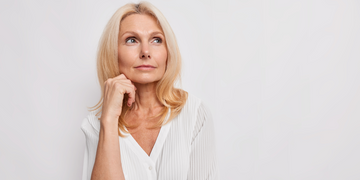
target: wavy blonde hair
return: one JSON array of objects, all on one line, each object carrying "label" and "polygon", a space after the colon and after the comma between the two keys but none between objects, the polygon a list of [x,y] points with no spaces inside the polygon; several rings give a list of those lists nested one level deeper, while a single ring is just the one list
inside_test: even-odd
[{"label": "wavy blonde hair", "polygon": [[[178,115],[185,104],[188,96],[187,92],[174,86],[177,79],[181,82],[180,71],[181,73],[181,56],[175,35],[172,30],[172,29],[164,16],[157,8],[147,1],[141,1],[138,3],[129,3],[119,8],[113,15],[108,22],[103,32],[99,42],[97,57],[97,71],[98,79],[101,89],[101,100],[94,106],[89,108],[89,111],[94,111],[100,109],[96,114],[97,117],[101,111],[104,97],[104,83],[108,78],[112,78],[120,75],[118,61],[118,39],[120,27],[122,20],[128,16],[134,14],[143,14],[152,16],[156,18],[164,33],[167,50],[167,66],[164,74],[161,80],[158,81],[156,87],[156,95],[158,99],[164,106],[163,110],[158,114],[150,118],[162,116],[153,128],[157,128],[168,123],[175,117]],[[129,126],[124,120],[125,115],[131,107],[127,107],[126,103],[128,99],[128,94],[124,95],[122,110],[121,114],[118,120],[118,125],[119,129],[118,132],[119,136],[124,137],[120,130],[129,133],[124,127],[136,127],[134,126]],[[168,110],[170,107],[170,115],[168,121],[164,123]]]}]

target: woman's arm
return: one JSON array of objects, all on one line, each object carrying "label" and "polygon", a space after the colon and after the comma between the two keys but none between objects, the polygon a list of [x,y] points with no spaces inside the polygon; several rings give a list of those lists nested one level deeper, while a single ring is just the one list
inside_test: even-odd
[{"label": "woman's arm", "polygon": [[99,140],[97,148],[96,157],[93,170],[91,176],[91,180],[125,180],[122,168],[120,152],[119,138],[118,131],[118,124],[115,124],[117,121],[109,119],[111,117],[102,117],[100,125]]},{"label": "woman's arm", "polygon": [[212,116],[208,108],[201,103],[198,109],[197,120],[195,124],[193,139],[191,144],[190,163],[190,167],[187,179],[190,180],[217,180],[218,178],[217,161],[216,154],[214,125],[213,121]]},{"label": "woman's arm", "polygon": [[128,106],[135,102],[135,92],[136,88],[132,82],[123,74],[121,74],[115,77],[107,79],[104,83],[104,89],[102,109],[100,124],[99,138],[97,148],[96,156],[91,176],[91,180],[125,180],[122,167],[121,161],[118,128],[118,119],[122,113],[122,109],[124,97],[124,94],[127,93],[129,97],[127,101]]},{"label": "woman's arm", "polygon": [[117,132],[111,127],[117,127],[114,125],[103,125],[99,121],[100,131],[97,131],[90,122],[94,120],[98,122],[98,118],[94,115],[89,115],[88,117],[83,119],[81,129],[84,133],[86,142],[85,145],[83,168],[82,180],[99,179],[111,179],[115,178],[124,180],[120,156],[120,149]]}]

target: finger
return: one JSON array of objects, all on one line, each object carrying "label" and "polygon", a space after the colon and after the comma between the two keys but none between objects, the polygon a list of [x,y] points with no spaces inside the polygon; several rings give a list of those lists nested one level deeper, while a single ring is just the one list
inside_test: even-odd
[{"label": "finger", "polygon": [[136,87],[132,84],[121,82],[116,82],[122,85],[121,86],[127,87],[133,89],[134,91]]},{"label": "finger", "polygon": [[114,81],[119,82],[121,82],[123,84],[133,85],[132,81],[128,79],[117,79]]},{"label": "finger", "polygon": [[136,87],[134,85],[130,84],[125,84],[126,87],[129,88],[128,95],[129,96],[128,101],[128,103],[131,107],[131,104],[135,102],[135,92],[136,94],[135,89]]},{"label": "finger", "polygon": [[115,80],[116,83],[120,83],[122,85],[126,85],[130,87],[134,88],[134,90],[138,90],[137,89],[132,81],[128,79],[119,79]]},{"label": "finger", "polygon": [[127,105],[130,107],[135,101],[135,89],[133,87],[129,86],[124,86],[125,90],[128,95],[129,99],[128,97]]},{"label": "finger", "polygon": [[[121,74],[112,79],[119,80],[125,80],[126,83],[126,80],[129,80],[129,84],[130,83],[135,86],[134,84],[131,80],[126,77],[125,74]],[[135,91],[137,88],[135,87]]]},{"label": "finger", "polygon": [[120,86],[124,86],[132,88],[135,90],[136,90],[136,89],[135,85],[129,80],[127,79],[123,79],[121,80],[114,80],[114,84],[119,84]]},{"label": "finger", "polygon": [[119,77],[121,76],[117,76],[117,78],[114,78],[114,81],[119,82],[119,81],[123,83],[129,84],[135,86],[133,82],[129,79],[126,79],[125,76]]},{"label": "finger", "polygon": [[131,80],[123,80],[122,82],[126,83],[125,84],[130,86],[134,88],[134,90],[137,90],[136,86],[134,84]]},{"label": "finger", "polygon": [[113,79],[129,79],[124,75],[126,74],[119,74],[119,75],[114,77]]}]

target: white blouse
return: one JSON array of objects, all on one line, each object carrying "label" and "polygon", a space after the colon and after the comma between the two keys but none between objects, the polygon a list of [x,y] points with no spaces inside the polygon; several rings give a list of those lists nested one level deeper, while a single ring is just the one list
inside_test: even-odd
[{"label": "white blouse", "polygon": [[[149,157],[129,132],[125,138],[119,136],[120,151],[123,170],[126,180],[218,180],[217,161],[215,143],[214,125],[211,113],[201,100],[188,92],[188,100],[179,114],[167,124],[161,127],[157,138]],[[100,122],[98,119],[101,115],[95,116],[96,112],[90,112],[87,117],[82,120],[81,129],[85,135],[86,144],[84,156],[83,171],[82,180],[90,180],[91,175],[95,160],[99,138]],[[168,120],[170,113],[169,109],[166,119]]]}]

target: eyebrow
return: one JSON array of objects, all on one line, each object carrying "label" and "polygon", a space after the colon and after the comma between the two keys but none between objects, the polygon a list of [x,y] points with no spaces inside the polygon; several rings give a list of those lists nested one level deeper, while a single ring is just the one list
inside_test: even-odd
[{"label": "eyebrow", "polygon": [[[164,36],[164,34],[162,32],[158,31],[153,31],[155,32],[151,32],[150,35],[160,34]],[[121,36],[121,38],[124,34],[129,33],[135,34],[138,35],[138,33],[133,31],[128,31],[124,32]]]}]

